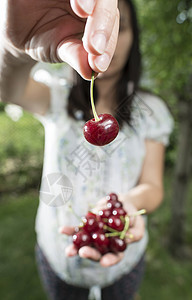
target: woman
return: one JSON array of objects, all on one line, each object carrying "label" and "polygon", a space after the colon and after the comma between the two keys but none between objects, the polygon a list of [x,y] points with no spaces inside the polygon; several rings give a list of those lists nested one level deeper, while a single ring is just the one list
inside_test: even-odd
[{"label": "woman", "polygon": [[[80,249],[78,253],[72,244],[72,235],[80,217],[86,214],[90,207],[98,209],[106,205],[106,195],[111,192],[117,193],[125,208],[128,213],[144,208],[151,214],[160,204],[163,198],[163,185],[162,181],[164,153],[172,127],[172,119],[168,110],[162,100],[151,94],[139,91],[138,87],[141,67],[137,21],[133,5],[130,0],[119,0],[120,18],[120,31],[116,51],[110,66],[106,72],[99,75],[95,82],[96,113],[112,113],[120,123],[120,133],[114,142],[104,147],[96,147],[89,144],[84,140],[82,132],[85,121],[92,117],[90,108],[89,83],[78,76],[72,87],[66,74],[67,83],[58,78],[57,72],[46,66],[49,75],[46,82],[50,89],[50,95],[48,89],[33,81],[29,84],[24,97],[23,107],[34,113],[44,126],[45,130],[45,149],[44,164],[40,195],[40,202],[36,222],[37,243],[36,252],[40,274],[46,291],[50,299],[86,299],[92,295],[97,299],[132,299],[137,291],[143,275],[144,257],[148,239],[146,225],[146,218],[139,216],[135,219],[126,238],[128,246],[124,253],[100,255],[95,249],[87,246]],[[67,177],[66,186],[72,190],[72,194],[63,205],[49,201],[46,188],[51,179],[55,182],[57,174],[63,174]],[[55,186],[51,191],[56,195],[59,188]],[[38,71],[34,69],[34,78],[38,78]]]}]

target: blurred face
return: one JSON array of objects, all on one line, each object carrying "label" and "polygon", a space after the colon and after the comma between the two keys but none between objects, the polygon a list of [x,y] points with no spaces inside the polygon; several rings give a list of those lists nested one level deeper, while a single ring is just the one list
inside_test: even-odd
[{"label": "blurred face", "polygon": [[133,34],[131,25],[131,21],[130,10],[128,5],[125,0],[120,0],[119,2],[120,20],[120,24],[119,35],[116,49],[114,55],[114,56],[108,69],[105,73],[101,74],[99,74],[98,78],[106,78],[119,74],[125,65],[129,56],[133,41]]}]

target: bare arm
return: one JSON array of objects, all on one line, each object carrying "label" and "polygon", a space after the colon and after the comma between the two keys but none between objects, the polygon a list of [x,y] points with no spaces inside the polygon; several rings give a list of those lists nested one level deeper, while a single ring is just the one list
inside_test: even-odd
[{"label": "bare arm", "polygon": [[124,202],[125,208],[127,202],[131,202],[138,210],[144,208],[147,210],[147,213],[150,213],[156,209],[161,203],[163,199],[163,184],[164,154],[165,148],[163,144],[148,140],[146,142],[146,155],[143,166],[142,172],[137,186],[129,191],[128,193],[120,195],[120,200]]}]

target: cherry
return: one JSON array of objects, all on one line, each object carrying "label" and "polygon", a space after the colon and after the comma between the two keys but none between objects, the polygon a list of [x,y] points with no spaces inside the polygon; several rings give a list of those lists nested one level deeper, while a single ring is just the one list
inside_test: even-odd
[{"label": "cherry", "polygon": [[92,234],[92,238],[93,244],[98,251],[102,254],[104,254],[108,252],[109,250],[109,245],[110,241],[109,240],[105,235],[105,234],[100,232],[96,232]]},{"label": "cherry", "polygon": [[118,198],[117,194],[114,193],[110,193],[110,194],[106,196],[107,201],[108,200],[111,200],[118,201]]},{"label": "cherry", "polygon": [[91,240],[92,240],[90,235],[86,232],[83,230],[82,230],[78,232],[73,235],[73,241],[74,245],[78,248],[76,249],[79,249],[84,246],[87,246],[91,244]]},{"label": "cherry", "polygon": [[119,131],[119,125],[117,121],[112,115],[108,114],[101,114],[98,116],[96,112],[93,97],[93,90],[94,76],[94,72],[92,73],[91,86],[91,104],[94,117],[94,118],[90,120],[85,123],[83,132],[84,134],[85,139],[90,143],[97,146],[103,146],[108,144],[115,139]]},{"label": "cherry", "polygon": [[104,223],[101,219],[99,222],[98,220],[98,228],[100,229],[97,229],[101,232],[104,232],[104,228],[105,222]]},{"label": "cherry", "polygon": [[109,209],[104,209],[99,211],[99,215],[101,219],[105,218],[109,218],[110,215],[111,217],[111,210]]},{"label": "cherry", "polygon": [[91,119],[92,120],[87,121],[84,127],[84,135],[87,141],[92,144],[98,146],[103,146],[108,144],[115,139],[119,131],[119,127],[118,123],[114,117],[112,115],[108,114],[101,114],[97,117],[99,117],[99,121],[96,121],[95,118]]},{"label": "cherry", "polygon": [[120,218],[116,216],[111,216],[108,220],[108,221],[107,225],[111,228],[118,231],[122,231],[124,229],[124,225]]},{"label": "cherry", "polygon": [[107,208],[109,209],[120,208],[122,207],[122,203],[120,201],[108,200],[107,204]]},{"label": "cherry", "polygon": [[87,216],[82,218],[84,226],[83,224],[83,227],[84,231],[88,232],[89,233],[90,233],[98,229],[98,223],[96,217],[94,216],[88,215],[90,216]]},{"label": "cherry", "polygon": [[126,248],[127,245],[126,244],[125,240],[118,237],[111,237],[110,240],[110,249],[111,251],[116,253],[117,252],[123,252]]},{"label": "cherry", "polygon": [[121,216],[125,216],[126,215],[126,211],[121,207],[119,208],[117,208],[113,209],[112,214],[112,215],[120,217]]},{"label": "cherry", "polygon": [[108,218],[112,215],[112,211],[109,209],[104,209],[99,211],[99,215],[102,221],[107,224],[108,222]]}]

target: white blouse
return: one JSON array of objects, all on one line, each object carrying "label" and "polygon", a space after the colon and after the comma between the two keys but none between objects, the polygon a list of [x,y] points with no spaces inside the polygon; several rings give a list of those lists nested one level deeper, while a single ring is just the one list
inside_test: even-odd
[{"label": "white blouse", "polygon": [[[40,194],[40,200],[36,220],[36,228],[37,240],[51,266],[58,276],[70,284],[89,288],[93,286],[105,287],[131,271],[145,252],[148,240],[148,234],[146,230],[143,238],[138,242],[128,245],[123,259],[116,265],[106,268],[101,267],[99,263],[87,259],[83,259],[78,256],[72,257],[66,257],[64,248],[72,242],[72,238],[59,233],[58,229],[63,225],[78,226],[80,218],[102,198],[110,192],[125,193],[136,186],[141,173],[145,155],[145,140],[150,139],[167,145],[173,126],[173,119],[164,102],[156,96],[140,92],[135,95],[132,108],[133,128],[125,124],[117,137],[111,144],[101,147],[91,145],[84,139],[83,132],[84,123],[81,119],[77,121],[68,116],[66,106],[70,89],[70,69],[67,65],[57,71],[46,64],[41,64],[33,69],[33,76],[35,80],[42,81],[51,87],[51,105],[49,111],[43,116],[35,114],[36,118],[43,124],[45,131],[44,162]],[[63,174],[66,180],[58,182]]]}]

